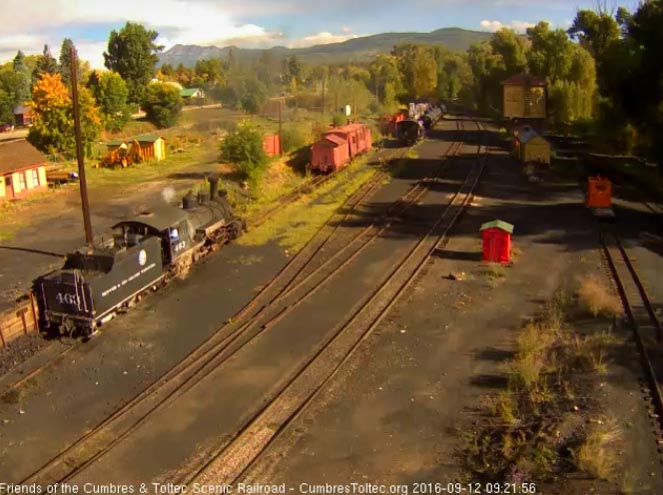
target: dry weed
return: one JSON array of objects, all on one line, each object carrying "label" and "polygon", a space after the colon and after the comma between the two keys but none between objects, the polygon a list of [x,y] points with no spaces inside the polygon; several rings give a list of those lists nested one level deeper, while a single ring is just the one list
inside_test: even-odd
[{"label": "dry weed", "polygon": [[601,421],[597,424],[592,425],[588,431],[583,443],[573,452],[573,459],[577,468],[599,479],[612,480],[619,467],[618,445],[622,437],[622,433],[616,421],[612,419],[605,421]]},{"label": "dry weed", "polygon": [[578,302],[582,310],[596,317],[600,315],[609,317],[620,316],[623,312],[623,308],[621,302],[618,297],[610,293],[606,287],[597,279],[593,277],[588,277],[581,280],[580,286],[577,292]]},{"label": "dry weed", "polygon": [[519,335],[517,341],[518,353],[523,356],[533,354],[541,356],[545,355],[555,342],[557,338],[556,333],[547,326],[544,326],[539,323],[529,323]]}]

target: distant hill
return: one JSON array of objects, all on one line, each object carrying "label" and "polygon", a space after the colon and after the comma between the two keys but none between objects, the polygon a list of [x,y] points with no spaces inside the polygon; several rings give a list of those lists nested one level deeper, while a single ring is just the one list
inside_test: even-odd
[{"label": "distant hill", "polygon": [[[295,55],[305,62],[319,62],[330,63],[354,61],[358,62],[370,60],[377,53],[391,51],[394,46],[401,43],[411,42],[443,45],[453,51],[466,51],[471,44],[489,39],[492,33],[466,30],[459,28],[444,28],[428,33],[385,33],[351,39],[343,42],[292,49],[280,46],[266,49],[277,57]],[[194,45],[176,45],[159,55],[159,66],[168,63],[174,66],[181,64],[192,67],[199,59],[214,58],[227,58],[231,48],[239,60],[247,61],[256,60],[265,49],[248,49],[229,46],[221,48],[211,46],[205,47]]]}]

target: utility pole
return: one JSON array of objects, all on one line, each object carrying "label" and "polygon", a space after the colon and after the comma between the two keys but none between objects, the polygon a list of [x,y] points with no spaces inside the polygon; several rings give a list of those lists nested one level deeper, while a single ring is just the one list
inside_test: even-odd
[{"label": "utility pole", "polygon": [[325,87],[326,79],[325,75],[323,75],[322,86],[322,115],[324,119],[326,102],[325,97]]},{"label": "utility pole", "polygon": [[282,94],[279,98],[278,114],[279,126],[278,130],[279,140],[279,156],[283,156],[282,143],[282,112],[283,96]]},{"label": "utility pole", "polygon": [[77,79],[77,56],[75,48],[71,46],[70,53],[72,96],[74,117],[76,148],[80,186],[86,243],[89,247],[93,247],[93,236],[87,191],[87,187],[84,162],[81,132],[80,113],[78,98]]}]

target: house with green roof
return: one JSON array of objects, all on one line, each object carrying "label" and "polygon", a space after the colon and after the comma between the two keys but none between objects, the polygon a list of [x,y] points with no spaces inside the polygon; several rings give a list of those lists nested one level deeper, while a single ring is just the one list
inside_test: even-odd
[{"label": "house with green roof", "polygon": [[191,103],[203,100],[205,96],[203,89],[199,88],[185,88],[180,90],[180,95],[185,103]]}]

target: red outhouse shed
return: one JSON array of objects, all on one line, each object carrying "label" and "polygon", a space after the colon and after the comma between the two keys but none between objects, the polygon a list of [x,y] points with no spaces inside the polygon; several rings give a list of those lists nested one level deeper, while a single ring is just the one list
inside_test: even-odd
[{"label": "red outhouse shed", "polygon": [[511,236],[513,232],[514,226],[506,222],[499,220],[484,223],[481,228],[483,239],[483,254],[482,261],[486,262],[505,263],[510,263],[511,247]]}]

